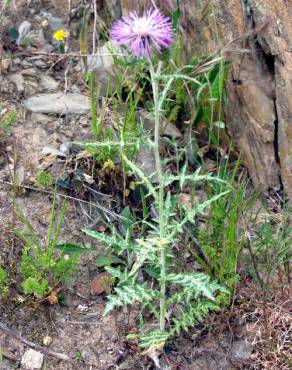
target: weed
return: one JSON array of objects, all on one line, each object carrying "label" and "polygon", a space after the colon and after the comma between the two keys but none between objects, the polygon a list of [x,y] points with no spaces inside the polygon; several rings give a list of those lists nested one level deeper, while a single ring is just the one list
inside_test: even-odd
[{"label": "weed", "polygon": [[48,190],[51,188],[52,184],[52,178],[49,172],[48,172],[44,170],[38,170],[36,174],[36,182],[37,186],[38,186],[46,190]]},{"label": "weed", "polygon": [[0,138],[4,136],[6,134],[10,132],[11,128],[11,126],[15,123],[17,118],[17,114],[16,110],[6,111],[7,110],[2,110],[1,105],[0,108]]},{"label": "weed", "polygon": [[23,280],[22,287],[25,294],[32,294],[38,297],[43,297],[54,291],[71,276],[76,271],[78,260],[76,255],[72,257],[58,253],[57,254],[58,240],[65,210],[65,203],[63,203],[58,220],[55,211],[55,196],[54,198],[50,218],[50,222],[46,242],[44,245],[25,216],[19,211],[17,211],[18,217],[23,224],[25,229],[24,231],[14,228],[14,233],[24,244],[19,270]]},{"label": "weed", "polygon": [[288,206],[282,212],[278,218],[267,212],[263,220],[254,221],[255,227],[249,229],[250,235],[250,243],[248,246],[249,254],[250,258],[247,265],[249,272],[262,289],[265,297],[268,297],[271,290],[279,285],[289,285],[291,281],[290,271],[291,257],[292,251],[291,247],[292,243],[292,230],[289,218],[290,210]]},{"label": "weed", "polygon": [[0,296],[5,296],[7,295],[9,291],[8,284],[8,279],[7,274],[1,265],[0,266]]},{"label": "weed", "polygon": [[[247,211],[253,203],[256,194],[247,195],[248,180],[242,179],[236,190],[222,196],[215,201],[210,208],[206,224],[198,230],[197,236],[201,254],[196,252],[192,252],[193,255],[206,271],[217,279],[221,283],[227,286],[232,292],[239,277],[237,270],[240,255],[245,239],[245,233],[246,231],[241,223],[242,218],[246,215]],[[229,186],[236,187],[236,177],[239,166],[239,159],[230,174],[228,168],[228,160],[221,164],[218,173],[218,177],[226,182],[214,182],[209,185],[209,193],[213,196],[221,193],[227,190]],[[230,302],[228,297],[222,297],[226,304]]]},{"label": "weed", "polygon": [[[148,60],[148,65],[143,62],[143,68],[147,67],[149,72],[153,98],[152,107],[155,119],[154,141],[148,137],[146,141],[155,158],[156,174],[158,178],[158,185],[154,186],[151,179],[129,157],[126,151],[127,143],[121,134],[121,141],[117,142],[122,159],[127,169],[136,176],[148,191],[147,197],[152,198],[156,216],[152,221],[142,221],[148,226],[139,238],[133,238],[133,218],[128,214],[125,218],[129,224],[124,235],[119,234],[113,227],[111,236],[89,230],[84,231],[89,235],[108,246],[109,250],[126,259],[126,263],[120,263],[117,267],[107,266],[106,270],[118,281],[113,293],[109,297],[104,311],[105,315],[114,308],[138,302],[143,306],[143,312],[148,309],[158,321],[157,329],[149,332],[142,328],[139,335],[140,345],[150,353],[162,348],[167,340],[194,325],[197,321],[202,319],[209,311],[219,309],[215,299],[217,292],[227,292],[225,288],[219,285],[206,274],[191,272],[176,272],[173,248],[179,239],[179,235],[183,233],[185,224],[194,221],[197,215],[230,191],[230,187],[219,193],[202,203],[195,206],[192,210],[184,209],[182,213],[178,214],[176,204],[176,196],[165,190],[177,183],[182,191],[187,185],[199,182],[225,182],[219,178],[215,178],[209,174],[201,175],[199,169],[194,173],[189,172],[186,163],[176,176],[165,172],[164,163],[160,155],[160,137],[159,130],[161,122],[161,114],[170,91],[176,81],[185,80],[201,85],[198,79],[183,75],[183,69],[179,69],[175,73],[165,75],[162,71],[162,62],[158,62],[156,67]],[[138,276],[149,273],[152,280],[151,284]],[[176,305],[175,315],[171,308]],[[94,144],[102,147],[104,142]]]}]

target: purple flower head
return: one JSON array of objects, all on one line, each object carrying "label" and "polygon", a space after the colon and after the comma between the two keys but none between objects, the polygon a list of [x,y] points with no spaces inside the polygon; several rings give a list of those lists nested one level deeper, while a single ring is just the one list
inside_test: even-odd
[{"label": "purple flower head", "polygon": [[165,16],[157,9],[151,9],[144,12],[142,16],[138,16],[137,12],[131,12],[128,17],[124,17],[114,23],[110,31],[111,39],[119,45],[124,45],[128,47],[134,56],[139,57],[145,57],[149,59],[152,57],[152,45],[159,53],[162,48],[167,48],[173,42],[174,38],[172,27],[171,19]]}]

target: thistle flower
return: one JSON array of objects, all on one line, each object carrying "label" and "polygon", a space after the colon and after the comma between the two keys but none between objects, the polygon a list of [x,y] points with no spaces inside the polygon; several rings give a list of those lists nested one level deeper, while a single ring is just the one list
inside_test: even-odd
[{"label": "thistle flower", "polygon": [[112,40],[119,45],[124,45],[128,47],[134,56],[139,57],[145,57],[149,59],[152,57],[152,45],[160,53],[162,48],[167,48],[173,42],[174,38],[172,27],[171,19],[165,16],[157,9],[150,9],[145,11],[142,16],[138,16],[137,12],[131,12],[128,17],[124,17],[114,23],[110,33]]},{"label": "thistle flower", "polygon": [[57,30],[53,35],[53,38],[58,41],[63,41],[68,37],[69,33],[63,29],[61,29]]}]

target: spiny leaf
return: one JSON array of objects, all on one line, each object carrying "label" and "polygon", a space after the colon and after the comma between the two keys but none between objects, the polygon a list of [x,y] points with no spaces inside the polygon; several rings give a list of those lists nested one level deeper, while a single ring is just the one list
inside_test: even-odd
[{"label": "spiny leaf", "polygon": [[218,305],[215,304],[209,301],[199,301],[195,303],[189,304],[186,309],[181,311],[179,318],[173,319],[174,325],[170,332],[170,336],[179,335],[183,330],[187,332],[188,328],[189,328],[194,326],[198,321],[202,321],[205,316],[207,315],[210,310],[215,310],[215,311],[219,309]]},{"label": "spiny leaf", "polygon": [[149,349],[153,350],[157,348],[162,348],[167,340],[169,339],[170,335],[168,332],[159,330],[155,330],[148,333],[140,335],[139,338],[141,342],[139,344],[140,347]]},{"label": "spiny leaf", "polygon": [[166,279],[170,282],[181,285],[186,288],[193,292],[196,291],[202,294],[211,300],[215,300],[213,293],[217,290],[227,290],[215,282],[210,282],[210,278],[208,275],[201,273],[169,273]]},{"label": "spiny leaf", "polygon": [[120,306],[131,304],[135,302],[141,302],[139,303],[147,302],[151,302],[154,298],[158,296],[159,292],[155,290],[149,288],[144,284],[137,284],[127,285],[115,288],[115,295],[110,295],[107,304],[103,313],[104,316],[113,309]]}]

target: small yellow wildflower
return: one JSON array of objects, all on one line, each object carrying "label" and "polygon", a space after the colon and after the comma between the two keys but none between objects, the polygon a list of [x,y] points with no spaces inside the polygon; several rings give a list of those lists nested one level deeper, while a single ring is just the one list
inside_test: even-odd
[{"label": "small yellow wildflower", "polygon": [[113,171],[115,169],[115,165],[113,161],[110,159],[108,159],[103,165],[102,170],[105,171],[110,170],[108,171]]},{"label": "small yellow wildflower", "polygon": [[53,35],[53,38],[58,41],[63,41],[68,37],[69,33],[63,29],[61,29],[57,30]]}]

